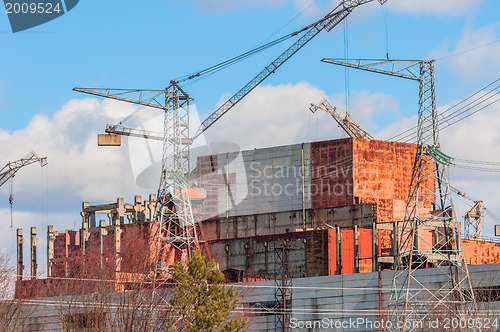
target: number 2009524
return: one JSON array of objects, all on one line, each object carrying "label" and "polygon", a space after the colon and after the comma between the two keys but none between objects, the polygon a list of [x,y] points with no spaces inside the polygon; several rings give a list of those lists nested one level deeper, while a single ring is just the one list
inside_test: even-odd
[{"label": "number 2009524", "polygon": [[17,2],[11,3],[5,3],[6,9],[6,14],[28,14],[28,13],[32,14],[36,13],[41,14],[47,14],[60,13],[62,10],[59,3],[54,5],[51,3],[42,3],[44,2],[36,3]]}]

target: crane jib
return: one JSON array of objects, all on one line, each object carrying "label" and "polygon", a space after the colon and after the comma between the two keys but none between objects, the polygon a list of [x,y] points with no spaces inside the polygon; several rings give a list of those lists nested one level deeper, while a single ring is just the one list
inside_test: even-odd
[{"label": "crane jib", "polygon": [[[324,29],[331,30],[349,15],[356,7],[374,1],[372,0],[345,0],[340,4],[323,19],[313,24],[302,37],[277,58],[267,66],[247,84],[202,122],[196,133],[192,138],[195,139],[198,137],[240,101],[255,88],[274,72],[299,50]],[[387,0],[377,0],[383,5]]]}]

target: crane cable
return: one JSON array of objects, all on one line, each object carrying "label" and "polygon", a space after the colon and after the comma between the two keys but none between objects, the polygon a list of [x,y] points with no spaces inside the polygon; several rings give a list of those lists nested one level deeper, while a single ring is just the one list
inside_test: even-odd
[{"label": "crane cable", "polygon": [[271,47],[281,43],[305,31],[311,27],[309,26],[299,30],[298,30],[289,34],[246,52],[227,60],[212,66],[196,72],[174,79],[178,83],[182,83],[189,80],[195,79],[207,74],[212,74],[226,68],[239,62],[249,57],[267,49]]},{"label": "crane cable", "polygon": [[[346,67],[344,67],[344,73],[345,95],[345,104],[346,112],[349,116],[350,114],[350,82],[349,69],[346,65]],[[347,59],[349,58],[349,42],[348,25],[348,21],[346,17],[343,22],[344,24],[344,34],[343,38],[344,44],[344,58]]]},{"label": "crane cable", "polygon": [[10,215],[11,223],[10,228],[13,228],[13,180],[14,176],[12,176],[10,180],[8,181],[10,181],[9,186],[10,184],[10,194],[9,198],[10,210]]},{"label": "crane cable", "polygon": [[389,59],[389,39],[388,26],[388,22],[387,7],[382,6],[381,8],[383,16],[385,29],[385,33],[386,49],[386,57],[388,61]]},{"label": "crane cable", "polygon": [[[178,83],[182,83],[197,78],[193,82],[182,85],[185,87],[195,83],[199,81],[203,75],[209,76],[217,72],[233,65],[271,47],[279,44],[305,31],[326,18],[324,18],[316,22],[301,29],[276,39],[268,43],[259,46],[249,51],[227,60],[212,66],[196,72],[176,78],[174,81]],[[308,6],[292,19],[261,43],[262,44],[284,28],[315,4],[319,0],[315,0]],[[145,106],[139,106],[136,110],[116,124],[118,126],[140,111]],[[162,94],[158,94],[149,99],[153,99]]]}]

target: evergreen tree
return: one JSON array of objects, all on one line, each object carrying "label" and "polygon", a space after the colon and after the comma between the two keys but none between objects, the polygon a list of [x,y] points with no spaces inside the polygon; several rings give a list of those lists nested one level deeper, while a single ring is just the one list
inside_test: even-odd
[{"label": "evergreen tree", "polygon": [[218,268],[214,261],[207,262],[201,252],[197,251],[189,260],[186,268],[182,264],[178,263],[174,264],[173,278],[177,283],[174,296],[171,301],[171,304],[179,316],[176,324],[168,329],[175,331],[187,331],[191,332],[204,331],[238,331],[243,329],[246,325],[247,319],[242,317],[230,318],[230,314],[237,306],[239,298],[237,293],[232,286],[228,287],[223,283],[224,279],[224,275]]}]

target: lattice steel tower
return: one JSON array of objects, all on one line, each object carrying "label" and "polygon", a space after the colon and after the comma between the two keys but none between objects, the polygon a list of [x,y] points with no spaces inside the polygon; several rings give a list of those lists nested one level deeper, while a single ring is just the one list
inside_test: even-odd
[{"label": "lattice steel tower", "polygon": [[[468,270],[461,244],[460,225],[457,221],[451,195],[451,189],[447,176],[446,167],[450,159],[440,151],[439,126],[436,104],[434,61],[421,61],[420,66],[420,76],[417,149],[404,220],[398,232],[398,251],[395,262],[394,275],[389,308],[391,314],[402,315],[404,325],[403,329],[412,330],[414,326],[419,327],[414,322],[426,323],[433,318],[453,317],[467,318],[476,312],[474,294],[472,289]],[[439,289],[431,289],[424,279],[430,279],[419,273],[419,269],[427,266],[437,268],[440,273],[435,278],[441,281]]]},{"label": "lattice steel tower", "polygon": [[164,133],[162,152],[162,168],[157,200],[156,219],[158,226],[157,248],[156,252],[161,255],[156,261],[163,264],[157,264],[157,273],[168,274],[168,269],[177,261],[185,262],[186,258],[191,255],[193,250],[198,250],[199,246],[192,208],[190,201],[186,175],[189,170],[189,145],[185,143],[189,140],[189,97],[174,81],[165,91]]},{"label": "lattice steel tower", "polygon": [[[190,255],[193,250],[200,249],[190,201],[186,175],[189,171],[189,147],[192,140],[189,136],[189,96],[173,81],[165,90],[115,89],[77,88],[73,90],[90,94],[153,108],[160,109],[164,112],[164,121],[162,143],[162,163],[160,181],[157,196],[157,204],[152,232],[153,254],[152,261],[155,281],[169,276],[168,269],[177,261],[184,261]],[[156,139],[147,135],[140,134],[135,136]]]},{"label": "lattice steel tower", "polygon": [[288,240],[284,240],[283,243],[275,247],[276,260],[275,261],[276,271],[275,284],[276,290],[275,294],[276,304],[275,308],[276,312],[275,331],[287,332],[292,330],[291,328],[290,321],[292,317],[292,279],[290,273],[290,255],[291,248]]},{"label": "lattice steel tower", "polygon": [[[389,317],[400,320],[400,325],[395,330],[413,330],[426,327],[429,320],[446,317],[469,318],[476,315],[476,306],[469,275],[461,244],[460,225],[457,221],[451,195],[451,190],[446,170],[450,157],[440,151],[439,124],[436,106],[434,60],[415,61],[395,60],[352,60],[322,59],[325,62],[419,81],[419,101],[417,143],[417,148],[404,220],[394,231],[399,240],[394,266],[394,275],[388,312]],[[430,279],[420,268],[435,267],[439,272],[431,281],[438,281],[441,286],[437,289],[430,289],[429,284]]]}]

